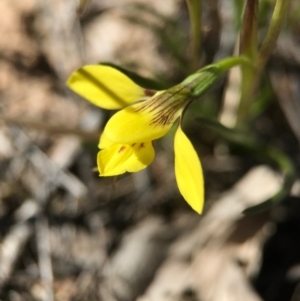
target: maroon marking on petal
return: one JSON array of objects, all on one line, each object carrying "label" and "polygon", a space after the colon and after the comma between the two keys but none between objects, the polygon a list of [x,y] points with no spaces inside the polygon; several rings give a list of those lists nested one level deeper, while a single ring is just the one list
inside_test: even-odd
[{"label": "maroon marking on petal", "polygon": [[141,143],[140,146],[142,149],[144,147],[144,143]]},{"label": "maroon marking on petal", "polygon": [[136,143],[134,143],[130,146],[134,147]]},{"label": "maroon marking on petal", "polygon": [[146,96],[153,96],[156,92],[156,91],[148,89],[145,89],[144,92]]},{"label": "maroon marking on petal", "polygon": [[126,149],[126,147],[125,146],[121,146],[118,152],[119,153],[120,153]]}]

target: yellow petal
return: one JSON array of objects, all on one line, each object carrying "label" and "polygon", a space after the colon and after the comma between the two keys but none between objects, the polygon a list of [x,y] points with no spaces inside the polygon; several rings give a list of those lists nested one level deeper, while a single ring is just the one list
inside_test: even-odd
[{"label": "yellow petal", "polygon": [[187,102],[185,97],[177,97],[167,91],[159,91],[152,97],[149,99],[140,103],[135,104],[116,113],[108,122],[104,130],[104,132],[107,138],[115,143],[119,143],[123,144],[155,140],[165,135],[179,116],[181,115],[183,109]]},{"label": "yellow petal", "polygon": [[150,164],[151,164],[154,158],[155,154],[154,148],[153,147],[152,142],[145,142],[143,143],[135,143],[133,147],[134,155],[129,158],[128,167],[127,171],[130,172],[136,172],[146,167]]},{"label": "yellow petal", "polygon": [[155,155],[153,147],[151,142],[147,142],[145,143],[138,143],[131,145],[114,144],[107,148],[100,151],[97,158],[98,168],[101,176],[108,176],[119,175],[125,173],[126,171],[131,172],[136,172],[143,169],[149,165],[152,161]]},{"label": "yellow petal", "polygon": [[107,109],[117,109],[122,108],[146,97],[145,89],[137,85],[128,77],[116,69],[108,66],[100,65],[86,65],[73,73],[68,80],[67,84],[69,88],[95,105]]},{"label": "yellow petal", "polygon": [[175,153],[175,172],[177,184],[180,192],[189,205],[198,213],[202,213],[204,202],[204,183],[202,170],[200,162],[196,152],[193,147],[191,143],[182,130],[180,125],[175,135],[174,147]]},{"label": "yellow petal", "polygon": [[100,140],[98,146],[98,148],[103,149],[108,148],[112,145],[115,144],[110,140],[108,139],[105,133],[106,132],[102,132],[101,137],[100,135]]}]

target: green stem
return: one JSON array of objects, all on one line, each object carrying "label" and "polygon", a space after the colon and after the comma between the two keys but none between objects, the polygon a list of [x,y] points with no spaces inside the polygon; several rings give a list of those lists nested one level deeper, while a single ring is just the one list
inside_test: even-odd
[{"label": "green stem", "polygon": [[243,66],[248,66],[248,67],[253,69],[253,66],[251,61],[245,56],[232,56],[234,57],[229,57],[217,62],[200,69],[195,73],[197,73],[205,71],[208,71],[213,69],[215,73],[219,72],[219,75],[223,74],[233,67],[240,65]]},{"label": "green stem", "polygon": [[246,55],[251,59],[252,59],[256,56],[257,50],[257,42],[258,16],[257,18],[258,12],[258,0],[248,0],[245,7],[244,11],[244,15],[241,32],[240,43],[240,53],[244,55]]},{"label": "green stem", "polygon": [[[244,125],[248,120],[250,113],[251,105],[258,88],[263,71],[268,60],[279,36],[280,32],[282,28],[288,12],[290,6],[291,0],[277,0],[275,6],[269,28],[261,47],[255,56],[251,49],[243,49],[247,52],[245,54],[252,60],[255,67],[252,71],[247,68],[243,70],[242,89],[241,102],[237,118],[239,123]],[[250,2],[253,0],[247,0]]]},{"label": "green stem", "polygon": [[234,6],[235,16],[234,18],[235,26],[237,30],[240,30],[242,21],[241,16],[242,16],[243,8],[243,1],[238,0],[234,0]]},{"label": "green stem", "polygon": [[262,71],[271,53],[279,36],[281,30],[285,21],[286,17],[288,13],[291,2],[291,0],[277,0],[275,6],[274,10],[268,31],[264,41],[259,51],[258,56],[257,65]]},{"label": "green stem", "polygon": [[[240,53],[245,56],[254,63],[256,61],[257,51],[257,45],[258,17],[257,19],[258,11],[258,0],[247,0],[244,10],[243,19],[240,37]],[[255,69],[246,65],[245,64],[242,68],[241,98],[240,104],[237,117],[237,123],[244,123],[247,119],[249,114],[250,108],[252,101],[252,97],[249,93],[250,86],[251,86],[255,76]]]},{"label": "green stem", "polygon": [[199,59],[201,47],[201,27],[202,23],[201,12],[202,14],[201,7],[201,0],[186,0],[187,5],[190,19],[190,61],[191,67],[190,65],[191,72],[192,72],[198,69],[199,65]]}]

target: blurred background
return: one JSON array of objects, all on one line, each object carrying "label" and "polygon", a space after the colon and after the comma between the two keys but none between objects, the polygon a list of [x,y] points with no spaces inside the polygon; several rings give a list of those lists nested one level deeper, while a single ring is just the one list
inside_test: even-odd
[{"label": "blurred background", "polygon": [[[298,178],[300,130],[300,1],[292,1],[292,9],[267,66],[259,94],[255,100],[250,130],[259,140],[259,146],[236,139],[215,124],[211,124],[206,120],[215,120],[230,128],[235,122],[239,97],[240,77],[239,70],[235,68],[211,91],[192,105],[185,115],[184,128],[200,156],[205,175],[206,201],[204,214],[200,216],[193,212],[184,201],[177,189],[173,169],[173,131],[155,144],[156,158],[147,169],[136,174],[126,174],[117,178],[99,178],[96,168],[97,145],[101,130],[111,114],[93,106],[67,89],[65,82],[73,71],[87,63],[110,62],[159,81],[164,88],[182,81],[191,71],[189,60],[189,20],[186,2],[182,0],[92,0],[82,14],[78,12],[78,2],[71,0],[0,0],[0,300],[117,301],[232,301],[296,301],[300,299],[300,182]],[[242,5],[244,1],[203,0],[202,46],[199,55],[202,66],[236,53]],[[259,35],[265,35],[275,1],[260,0]],[[289,163],[294,170],[287,186],[284,173],[261,149],[267,146],[276,150],[277,161]],[[242,214],[243,210],[272,198],[278,192],[284,192],[277,206],[252,214]]]}]

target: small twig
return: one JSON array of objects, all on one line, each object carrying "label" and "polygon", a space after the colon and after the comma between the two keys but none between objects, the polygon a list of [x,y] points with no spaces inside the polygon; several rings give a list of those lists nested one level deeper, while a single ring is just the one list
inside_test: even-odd
[{"label": "small twig", "polygon": [[43,131],[53,134],[70,135],[75,135],[88,140],[97,140],[102,132],[96,131],[89,131],[76,128],[68,128],[61,126],[55,126],[48,124],[44,122],[28,120],[19,118],[2,115],[0,115],[0,121],[2,121],[9,125],[12,125],[25,127],[36,130]]},{"label": "small twig", "polygon": [[[65,188],[71,195],[78,199],[79,199],[86,195],[87,191],[86,187],[80,180],[70,173],[61,169],[61,168],[52,163],[49,157],[44,153],[36,146],[32,144],[29,138],[20,130],[14,128],[14,132],[12,129],[12,136],[14,140],[14,143],[19,152],[24,155],[26,152],[26,160],[28,160],[43,179],[40,183],[41,185],[34,187],[33,193],[35,197],[42,202],[44,202],[48,196],[51,191],[56,188],[61,186]],[[32,179],[24,178],[27,182]]]},{"label": "small twig", "polygon": [[54,301],[53,290],[53,281],[52,264],[50,254],[50,240],[49,236],[48,221],[44,216],[38,219],[37,219],[35,224],[37,241],[38,259],[40,272],[40,276],[45,290],[45,296],[44,301]]},{"label": "small twig", "polygon": [[29,220],[31,218],[37,215],[40,211],[39,207],[37,203],[31,200],[26,200],[22,205],[15,213],[14,217],[17,222],[11,229],[2,242],[0,248],[0,289],[4,286],[9,279],[13,271],[14,266],[23,249],[24,246],[33,233],[33,228]]},{"label": "small twig", "polygon": [[10,277],[13,270],[14,265],[17,259],[22,251],[24,246],[32,233],[32,225],[25,223],[21,223],[14,226],[10,231],[5,238],[2,243],[0,255],[0,288],[3,287]]}]

